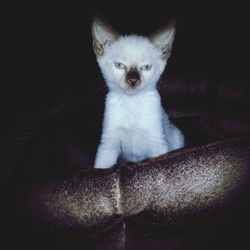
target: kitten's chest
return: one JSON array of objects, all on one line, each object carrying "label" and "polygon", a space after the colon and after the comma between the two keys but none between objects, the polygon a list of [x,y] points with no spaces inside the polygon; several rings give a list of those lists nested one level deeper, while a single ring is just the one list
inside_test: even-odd
[{"label": "kitten's chest", "polygon": [[127,129],[131,129],[133,130],[142,127],[150,127],[152,123],[159,119],[159,106],[158,102],[154,98],[137,96],[131,98],[121,97],[117,96],[106,103],[106,108],[105,115],[107,119],[107,122],[113,126]]}]

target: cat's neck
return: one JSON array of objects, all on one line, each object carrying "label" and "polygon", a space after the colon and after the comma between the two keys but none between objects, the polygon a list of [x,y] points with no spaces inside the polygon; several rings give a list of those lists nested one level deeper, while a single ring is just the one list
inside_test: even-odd
[{"label": "cat's neck", "polygon": [[161,104],[161,99],[159,94],[157,90],[155,89],[150,89],[152,90],[143,91],[139,91],[133,94],[127,94],[122,91],[109,91],[106,97],[106,106],[122,106],[126,107],[127,110],[129,106],[133,108],[131,109],[135,109],[135,107],[143,105],[144,106],[160,106]]}]

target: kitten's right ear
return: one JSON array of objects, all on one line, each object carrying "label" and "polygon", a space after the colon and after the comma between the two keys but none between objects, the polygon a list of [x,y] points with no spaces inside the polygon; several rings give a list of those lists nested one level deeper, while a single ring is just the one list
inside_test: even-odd
[{"label": "kitten's right ear", "polygon": [[174,20],[171,20],[168,24],[164,26],[157,32],[149,37],[149,40],[154,44],[160,49],[161,49],[163,59],[166,60],[168,59],[171,53],[173,43],[175,35],[176,28],[175,27],[176,25]]},{"label": "kitten's right ear", "polygon": [[95,17],[92,24],[92,30],[93,44],[93,48],[96,55],[98,57],[104,54],[106,46],[107,47],[108,46],[118,38],[118,33],[113,30],[110,26],[99,17]]}]

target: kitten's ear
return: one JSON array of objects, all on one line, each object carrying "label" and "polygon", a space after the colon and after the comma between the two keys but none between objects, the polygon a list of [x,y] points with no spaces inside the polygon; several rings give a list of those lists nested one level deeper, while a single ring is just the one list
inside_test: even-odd
[{"label": "kitten's ear", "polygon": [[118,33],[113,30],[110,26],[99,17],[95,17],[92,24],[92,30],[93,44],[93,48],[95,53],[97,57],[101,56],[105,51],[105,48],[108,46],[118,38]]},{"label": "kitten's ear", "polygon": [[176,21],[172,20],[167,25],[162,28],[157,32],[149,37],[149,40],[162,50],[162,58],[166,61],[169,57],[170,56],[173,43],[175,35],[175,22]]}]

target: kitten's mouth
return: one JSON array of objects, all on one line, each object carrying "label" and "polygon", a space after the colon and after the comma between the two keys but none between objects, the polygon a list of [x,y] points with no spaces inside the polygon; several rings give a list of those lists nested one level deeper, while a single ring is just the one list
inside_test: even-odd
[{"label": "kitten's mouth", "polygon": [[139,91],[140,91],[141,88],[139,86],[141,85],[137,86],[126,86],[126,88],[123,88],[124,92],[128,94],[135,94]]},{"label": "kitten's mouth", "polygon": [[120,82],[119,85],[120,89],[125,93],[131,95],[138,93],[142,88],[143,90],[144,85],[142,81],[140,81],[140,84],[133,85],[129,84],[125,81],[124,82]]}]

